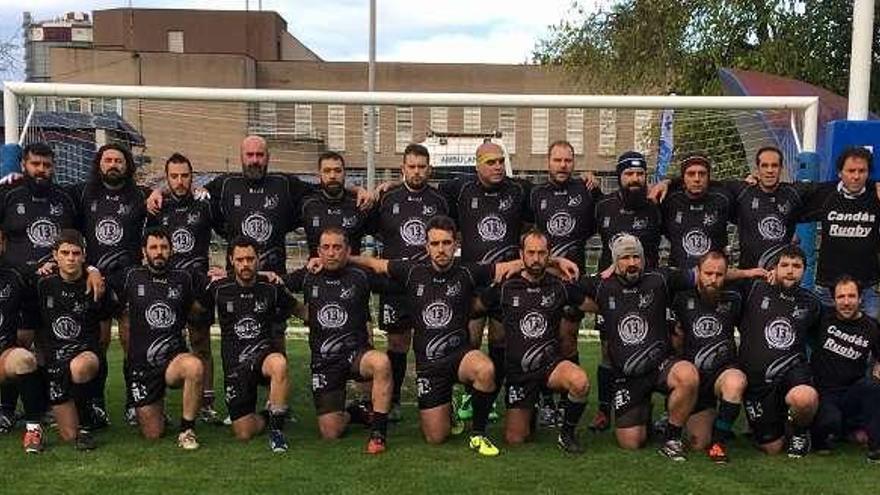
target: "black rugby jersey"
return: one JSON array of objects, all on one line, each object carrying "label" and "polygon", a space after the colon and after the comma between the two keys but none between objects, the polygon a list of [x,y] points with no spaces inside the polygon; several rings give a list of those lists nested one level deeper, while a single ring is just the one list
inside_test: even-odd
[{"label": "black rugby jersey", "polygon": [[585,265],[585,246],[587,241],[595,232],[595,206],[594,195],[598,196],[601,193],[588,190],[582,180],[571,178],[561,184],[550,181],[532,188],[529,197],[529,210],[533,213],[535,225],[548,236],[551,255],[568,259],[583,269]]},{"label": "black rugby jersey", "polygon": [[527,280],[520,274],[504,281],[498,285],[492,285],[480,294],[480,299],[487,308],[498,311],[503,316],[504,334],[506,345],[506,356],[507,376],[514,381],[543,378],[547,368],[560,360],[559,341],[559,327],[565,306],[570,305],[580,306],[584,301],[583,293],[576,286],[565,284],[558,277],[548,274],[536,281]]},{"label": "black rugby jersey", "polygon": [[92,294],[86,294],[86,276],[84,272],[80,279],[73,281],[65,281],[58,273],[38,279],[36,288],[38,312],[40,316],[40,323],[37,330],[37,341],[48,361],[52,363],[69,359],[84,351],[99,352],[100,321],[109,318],[112,306],[110,291],[105,292],[97,303]]},{"label": "black rugby jersey", "polygon": [[189,271],[170,269],[155,273],[145,266],[131,268],[111,278],[111,284],[117,298],[127,311],[129,324],[128,348],[126,358],[131,365],[159,367],[166,365],[177,353],[186,352],[187,348],[183,333],[190,315],[195,300],[202,299],[201,291],[205,290],[206,277],[195,277]]},{"label": "black rugby jersey", "polygon": [[800,287],[784,289],[779,285],[771,285],[761,279],[745,286],[744,295],[744,312],[740,328],[741,341],[739,351],[739,360],[748,377],[750,386],[773,383],[794,365],[806,361],[806,339],[815,329],[819,322],[821,307],[819,302],[812,292]]},{"label": "black rugby jersey", "polygon": [[710,374],[724,366],[736,362],[737,348],[734,333],[742,313],[742,297],[738,291],[720,290],[715,301],[706,301],[695,288],[676,293],[673,298],[672,309],[677,322],[683,333],[683,357],[694,364],[701,373]]},{"label": "black rugby jersey", "polygon": [[866,315],[850,320],[841,319],[834,313],[830,311],[823,317],[817,333],[812,340],[810,359],[816,385],[821,388],[845,387],[865,378],[866,368],[880,357],[880,331],[876,321]]},{"label": "black rugby jersey", "polygon": [[24,272],[32,272],[41,264],[51,260],[53,243],[62,229],[78,228],[78,218],[79,212],[77,198],[66,189],[52,183],[44,189],[34,187],[33,179],[27,177],[19,183],[0,187],[0,228],[6,237],[6,246],[1,258],[9,265],[19,267]]},{"label": "black rugby jersey", "polygon": [[371,216],[372,229],[382,242],[381,256],[386,259],[406,259],[423,260],[427,258],[426,245],[426,227],[428,220],[437,215],[450,215],[447,199],[433,187],[426,186],[418,190],[413,190],[400,183],[383,193],[376,208],[373,209]]},{"label": "black rugby jersey", "polygon": [[303,198],[317,187],[312,184],[305,183],[293,175],[270,173],[258,180],[247,179],[241,172],[218,176],[205,186],[211,197],[210,202],[215,231],[229,242],[237,236],[244,236],[256,241],[261,248],[260,259],[262,269],[284,275],[286,258],[285,239],[286,235],[298,226]]},{"label": "black rugby jersey", "polygon": [[698,198],[690,198],[684,190],[670,192],[661,206],[663,214],[664,234],[670,242],[669,265],[684,269],[694,267],[701,256],[711,250],[724,252],[728,242],[727,224],[733,212],[732,199],[727,191],[721,188],[710,186],[709,190]]},{"label": "black rugby jersey", "polygon": [[288,296],[283,286],[270,283],[263,277],[258,274],[257,281],[251,286],[241,286],[233,276],[214,281],[208,287],[202,305],[213,313],[215,309],[221,332],[221,353],[224,370],[229,371],[244,363],[250,363],[255,359],[273,350],[274,328],[280,325],[285,325],[293,305],[292,299]]},{"label": "black rugby jersey", "polygon": [[171,268],[180,269],[191,269],[201,272],[206,272],[209,266],[209,252],[211,237],[212,221],[210,205],[207,201],[197,200],[190,194],[180,197],[170,194],[164,196],[161,212],[155,215],[149,215],[147,221],[147,227],[162,227],[166,229],[171,237],[172,245],[172,255],[169,261]]},{"label": "black rugby jersey", "polygon": [[403,286],[412,304],[413,326],[413,348],[418,367],[423,368],[454,354],[469,345],[467,326],[471,312],[475,288],[489,284],[494,276],[494,264],[473,264],[456,261],[445,271],[438,271],[429,263],[422,263],[411,261],[393,260],[388,263],[388,272],[393,281]]},{"label": "black rugby jersey", "polygon": [[104,274],[109,274],[116,270],[140,264],[142,256],[142,236],[147,214],[145,202],[151,191],[130,183],[115,191],[98,181],[77,185],[80,206],[82,231],[85,238],[87,262],[96,267]]},{"label": "black rugby jersey", "polygon": [[305,268],[297,270],[284,277],[286,287],[293,292],[301,292],[308,309],[309,342],[311,353],[312,365],[346,359],[356,352],[367,347],[369,342],[368,326],[371,285],[371,278],[376,281],[377,277],[368,275],[363,269],[352,265],[348,265],[337,270],[324,269],[316,274],[311,273]]},{"label": "black rugby jersey", "polygon": [[447,198],[450,208],[450,212],[456,219],[461,236],[461,257],[463,262],[492,263],[515,259],[518,255],[519,237],[525,222],[532,221],[528,203],[530,183],[524,181],[508,178],[495,187],[486,187],[476,178],[464,178],[460,177],[441,183],[439,189]]},{"label": "black rugby jersey", "polygon": [[27,282],[18,270],[0,261],[0,352],[18,343],[18,329],[34,330],[39,323],[39,309],[36,305],[36,299],[33,293],[33,286]]},{"label": "black rugby jersey", "polygon": [[667,319],[667,307],[673,293],[693,286],[693,273],[689,271],[660,269],[646,272],[635,282],[627,283],[616,274],[604,280],[598,275],[581,278],[581,285],[585,294],[599,306],[606,334],[611,365],[618,373],[627,376],[640,376],[655,370],[669,354],[669,329]]},{"label": "black rugby jersey", "polygon": [[648,200],[638,208],[632,209],[626,206],[619,192],[615,192],[601,198],[596,204],[596,228],[602,242],[602,250],[599,265],[600,270],[606,268],[612,264],[610,246],[614,239],[623,234],[630,234],[636,237],[641,241],[644,252],[646,269],[653,269],[658,266],[661,237],[663,230],[663,219],[659,206]]},{"label": "black rugby jersey", "polygon": [[845,192],[840,184],[826,184],[821,187],[806,200],[805,211],[801,221],[820,221],[821,238],[819,250],[816,283],[829,288],[840,275],[847,274],[856,279],[862,287],[868,287],[880,281],[880,264],[877,253],[880,237],[880,201],[877,197],[873,183],[868,183],[864,192],[855,196]]},{"label": "black rugby jersey", "polygon": [[319,189],[307,197],[302,202],[302,211],[300,216],[307,240],[311,257],[317,256],[321,232],[328,227],[340,227],[346,232],[352,254],[359,254],[363,237],[369,233],[367,230],[369,213],[358,208],[355,194],[344,190],[340,197],[334,197],[327,195],[324,191]]}]

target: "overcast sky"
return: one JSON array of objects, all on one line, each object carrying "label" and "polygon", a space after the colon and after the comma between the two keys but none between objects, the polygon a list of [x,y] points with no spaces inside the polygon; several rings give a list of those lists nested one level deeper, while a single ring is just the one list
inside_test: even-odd
[{"label": "overcast sky", "polygon": [[[546,33],[549,25],[559,22],[570,11],[572,0],[377,0],[377,61],[520,63],[527,61],[536,40]],[[288,30],[325,60],[367,60],[369,0],[262,0],[262,9],[278,11],[288,24]],[[132,5],[136,8],[184,8],[233,10],[245,8],[245,0],[55,0],[40,0],[32,4],[31,11],[35,20],[47,20],[68,11],[88,11]],[[0,0],[0,40],[21,43],[21,16],[23,3],[19,0]],[[260,1],[250,0],[250,8],[256,10]],[[592,5],[602,0],[587,0],[581,3]]]}]

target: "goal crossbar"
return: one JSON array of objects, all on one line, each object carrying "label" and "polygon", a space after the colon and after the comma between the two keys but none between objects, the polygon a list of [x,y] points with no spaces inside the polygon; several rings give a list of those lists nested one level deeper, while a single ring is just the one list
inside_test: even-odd
[{"label": "goal crossbar", "polygon": [[20,96],[44,96],[94,98],[98,97],[193,101],[316,103],[376,105],[411,105],[460,107],[477,106],[548,108],[618,108],[641,109],[734,109],[743,110],[786,109],[800,112],[802,116],[802,146],[804,151],[815,151],[818,131],[818,97],[808,96],[685,96],[533,94],[446,93],[391,92],[254,89],[87,84],[4,82],[4,97],[5,143],[17,143],[19,138],[19,110],[16,99]]}]

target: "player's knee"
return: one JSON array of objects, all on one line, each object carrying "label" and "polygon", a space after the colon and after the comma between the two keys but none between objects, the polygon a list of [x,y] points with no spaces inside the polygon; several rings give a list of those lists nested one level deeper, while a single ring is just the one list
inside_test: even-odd
[{"label": "player's knee", "polygon": [[670,374],[670,379],[672,388],[691,390],[696,390],[699,384],[699,373],[693,364],[685,361],[679,361],[674,367]]},{"label": "player's knee", "polygon": [[201,383],[204,373],[204,365],[201,359],[195,356],[188,356],[184,362],[184,376],[188,381]]},{"label": "player's knee", "polygon": [[618,446],[622,449],[626,450],[631,451],[639,450],[642,446],[642,441],[635,438],[623,437],[618,437],[617,440]]},{"label": "player's knee", "polygon": [[376,351],[370,351],[367,357],[368,359],[367,364],[372,376],[374,380],[387,380],[391,378],[391,364],[387,354]]},{"label": "player's knee", "polygon": [[253,433],[246,428],[242,425],[237,427],[234,424],[233,429],[233,434],[236,440],[241,441],[248,441],[253,437]]},{"label": "player's knee", "polygon": [[745,375],[737,369],[726,374],[724,379],[721,384],[721,389],[722,397],[727,400],[732,399],[737,399],[741,398],[747,386],[747,380]]},{"label": "player's knee", "polygon": [[485,391],[493,391],[495,388],[495,371],[492,362],[487,360],[481,363],[476,366],[474,375],[475,377],[474,381],[475,388]]},{"label": "player's knee", "polygon": [[154,424],[146,424],[142,425],[141,430],[142,435],[145,439],[150,440],[158,440],[163,436],[164,432],[164,421],[159,421]]},{"label": "player's knee", "polygon": [[818,405],[818,394],[814,388],[806,385],[802,385],[794,388],[790,391],[787,397],[788,404],[795,410],[808,410],[815,409]]},{"label": "player's knee", "polygon": [[571,385],[569,389],[569,392],[573,397],[580,398],[586,397],[589,391],[589,381],[586,374],[581,371],[581,372],[575,374],[571,381]]},{"label": "player's knee", "polygon": [[441,444],[445,442],[447,436],[445,432],[433,431],[424,431],[423,433],[426,443],[430,444],[435,445]]},{"label": "player's knee", "polygon": [[7,358],[7,368],[15,375],[24,375],[36,371],[38,362],[35,355],[29,351],[20,348],[12,351]]}]

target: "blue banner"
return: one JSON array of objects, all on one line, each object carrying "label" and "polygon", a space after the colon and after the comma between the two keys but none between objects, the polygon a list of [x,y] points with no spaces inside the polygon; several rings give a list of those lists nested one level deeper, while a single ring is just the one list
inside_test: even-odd
[{"label": "blue banner", "polygon": [[657,163],[654,176],[656,182],[666,177],[667,172],[669,165],[672,161],[674,145],[674,132],[673,128],[674,122],[674,110],[670,109],[666,109],[661,113],[660,128],[660,134],[658,150]]}]

